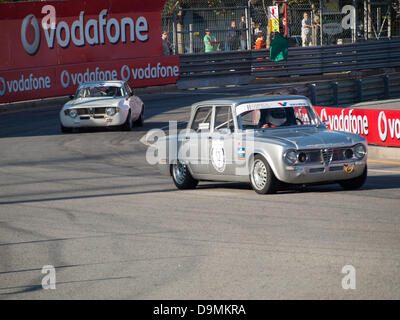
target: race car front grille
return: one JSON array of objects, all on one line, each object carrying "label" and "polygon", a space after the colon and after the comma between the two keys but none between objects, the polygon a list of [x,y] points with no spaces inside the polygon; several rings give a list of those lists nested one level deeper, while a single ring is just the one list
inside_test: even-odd
[{"label": "race car front grille", "polygon": [[319,163],[327,165],[331,164],[333,162],[346,160],[345,155],[345,151],[349,149],[351,149],[351,147],[340,147],[338,148],[327,148],[310,150],[306,150],[302,151],[307,154],[307,158],[306,162],[308,163],[312,163],[316,164]]},{"label": "race car front grille", "polygon": [[76,109],[79,115],[104,115],[106,112],[106,108],[104,107],[96,107],[90,108],[91,107],[87,108],[78,108]]},{"label": "race car front grille", "polygon": [[331,163],[333,156],[333,149],[324,148],[326,149],[321,149],[321,159],[324,164],[329,165]]}]

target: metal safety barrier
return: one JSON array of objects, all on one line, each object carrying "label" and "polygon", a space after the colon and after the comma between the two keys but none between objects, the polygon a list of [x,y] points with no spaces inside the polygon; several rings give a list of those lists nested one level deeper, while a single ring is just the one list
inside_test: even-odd
[{"label": "metal safety barrier", "polygon": [[309,90],[306,95],[308,95],[314,105],[335,106],[343,105],[366,101],[381,99],[388,99],[400,97],[400,73],[391,74],[354,80],[345,80],[330,82],[324,82],[308,84],[307,86]]},{"label": "metal safety barrier", "polygon": [[237,51],[193,54],[180,55],[181,76],[177,86],[181,89],[203,87],[214,85],[248,84],[255,78],[281,77],[315,75],[348,71],[356,71],[372,69],[400,67],[400,38],[391,40],[385,40],[362,42],[351,44],[314,47],[289,47],[287,60],[278,62],[270,61],[267,50]]}]

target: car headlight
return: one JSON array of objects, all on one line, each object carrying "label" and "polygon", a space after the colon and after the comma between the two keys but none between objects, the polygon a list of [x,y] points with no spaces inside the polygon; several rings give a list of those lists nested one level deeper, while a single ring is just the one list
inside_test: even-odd
[{"label": "car headlight", "polygon": [[304,152],[300,152],[297,157],[297,158],[299,162],[303,162],[307,161],[308,157],[306,153]]},{"label": "car headlight", "polygon": [[296,163],[297,159],[297,154],[296,150],[290,150],[286,151],[284,158],[286,162],[290,165],[292,165]]},{"label": "car headlight", "polygon": [[117,110],[115,110],[117,109],[113,107],[110,107],[106,108],[106,114],[109,116],[113,116],[115,115]]},{"label": "car headlight", "polygon": [[77,110],[73,109],[70,109],[69,112],[69,116],[73,118],[75,118],[79,115],[78,114]]},{"label": "car headlight", "polygon": [[356,145],[354,149],[354,153],[356,157],[356,158],[360,160],[364,158],[366,154],[366,149],[364,145],[363,144],[360,144]]},{"label": "car headlight", "polygon": [[354,154],[353,150],[349,148],[349,149],[344,150],[343,154],[345,159],[352,159]]}]

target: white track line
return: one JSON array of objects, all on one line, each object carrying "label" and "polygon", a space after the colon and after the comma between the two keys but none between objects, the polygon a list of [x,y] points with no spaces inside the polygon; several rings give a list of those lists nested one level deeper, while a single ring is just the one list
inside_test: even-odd
[{"label": "white track line", "polygon": [[385,173],[395,173],[399,175],[400,175],[400,171],[390,170],[386,170],[372,169],[368,169],[368,172],[372,172]]}]

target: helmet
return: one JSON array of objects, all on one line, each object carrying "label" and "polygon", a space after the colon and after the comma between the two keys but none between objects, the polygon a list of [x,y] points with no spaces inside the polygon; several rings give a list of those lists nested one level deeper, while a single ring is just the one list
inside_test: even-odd
[{"label": "helmet", "polygon": [[287,121],[285,109],[283,108],[272,108],[274,109],[270,109],[267,115],[266,120],[267,123],[274,126],[280,126],[286,122]]}]

